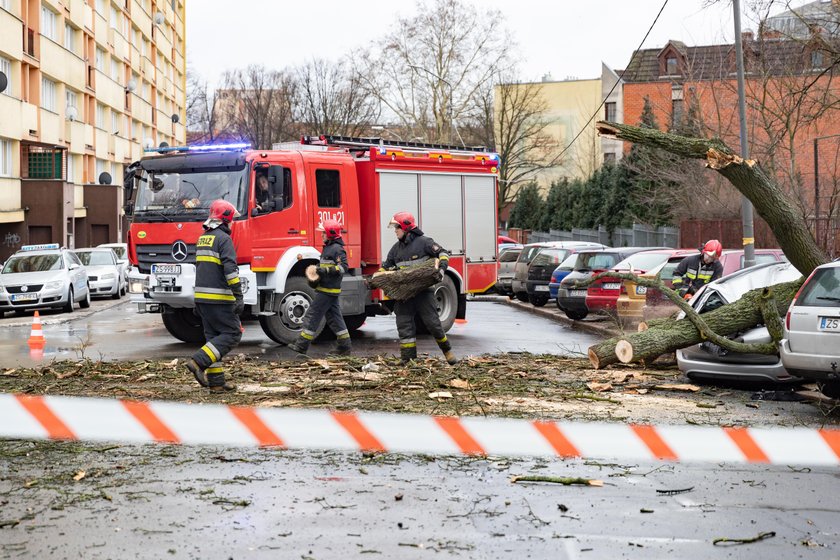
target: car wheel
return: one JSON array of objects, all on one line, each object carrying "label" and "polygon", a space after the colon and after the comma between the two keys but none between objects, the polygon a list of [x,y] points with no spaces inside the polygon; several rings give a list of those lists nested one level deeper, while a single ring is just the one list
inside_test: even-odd
[{"label": "car wheel", "polygon": [[530,302],[533,306],[538,307],[544,307],[547,303],[549,298],[546,296],[539,296],[535,295],[530,297]]},{"label": "car wheel", "polygon": [[584,312],[571,310],[564,310],[567,317],[573,320],[581,320],[585,318],[588,314],[588,312]]},{"label": "car wheel", "polygon": [[90,308],[91,303],[91,299],[90,290],[88,289],[84,298],[80,302],[80,308],[81,308],[85,309]]},{"label": "car wheel", "polygon": [[120,284],[118,283],[115,287],[114,293],[110,297],[115,300],[121,299],[120,298],[122,294],[121,293]]},{"label": "car wheel", "polygon": [[195,314],[191,308],[167,308],[162,314],[163,323],[168,332],[176,338],[184,342],[196,344],[203,344],[205,340],[203,326],[201,319]]},{"label": "car wheel", "polygon": [[819,390],[826,396],[833,399],[840,399],[840,381],[824,381],[817,384]]},{"label": "car wheel", "polygon": [[68,292],[68,298],[67,303],[63,306],[62,310],[68,313],[72,313],[74,309],[74,291],[71,285]]},{"label": "car wheel", "polygon": [[527,293],[528,292],[517,292],[515,295],[517,300],[527,303],[529,302],[529,297]]},{"label": "car wheel", "polygon": [[125,296],[127,292],[126,288],[124,284],[121,284],[119,291],[120,298]]}]

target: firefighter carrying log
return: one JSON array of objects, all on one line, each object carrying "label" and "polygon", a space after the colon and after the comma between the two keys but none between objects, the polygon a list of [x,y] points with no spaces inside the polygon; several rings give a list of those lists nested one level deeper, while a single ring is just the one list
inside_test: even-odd
[{"label": "firefighter carrying log", "polygon": [[[449,364],[454,365],[459,361],[452,351],[451,346],[442,327],[435,303],[433,290],[429,288],[406,300],[396,300],[395,305],[396,323],[400,341],[400,354],[403,364],[417,357],[415,315],[419,316],[428,330],[434,337]],[[396,270],[418,265],[432,258],[439,259],[439,267],[442,277],[448,265],[449,254],[431,238],[424,235],[417,225],[414,216],[408,212],[397,212],[389,222],[389,227],[394,227],[397,241],[390,250],[386,259],[382,266],[382,270]]]},{"label": "firefighter carrying log", "polygon": [[196,242],[196,272],[194,300],[196,312],[202,320],[206,343],[186,363],[186,367],[202,387],[208,387],[212,392],[233,391],[236,387],[227,383],[221,361],[239,342],[242,336],[239,315],[245,310],[236,254],[230,234],[229,224],[239,213],[231,203],[221,199],[213,202],[210,207],[209,217],[203,224],[205,231]]},{"label": "firefighter carrying log", "polygon": [[719,260],[722,253],[722,244],[717,240],[710,240],[704,246],[700,254],[684,258],[673,272],[673,288],[682,298],[689,299],[704,285],[720,278],[723,272],[723,267]]},{"label": "firefighter carrying log", "polygon": [[316,228],[323,232],[324,245],[319,264],[315,270],[317,277],[316,295],[304,318],[304,327],[298,339],[288,347],[305,356],[311,342],[317,334],[320,324],[326,316],[327,325],[336,335],[337,345],[331,353],[338,355],[348,355],[351,351],[351,339],[342,315],[339,300],[343,275],[348,269],[347,257],[343,242],[341,225],[339,221],[332,219],[326,219]]}]

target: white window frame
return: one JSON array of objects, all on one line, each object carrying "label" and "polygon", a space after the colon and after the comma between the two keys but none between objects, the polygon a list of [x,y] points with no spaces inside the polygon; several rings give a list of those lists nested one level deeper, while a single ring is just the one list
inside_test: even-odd
[{"label": "white window frame", "polygon": [[5,10],[10,12],[11,8],[10,7],[10,0],[0,0],[0,8],[5,9]]},{"label": "white window frame", "polygon": [[122,136],[121,131],[120,114],[116,111],[112,109],[111,112],[111,128],[110,133]]},{"label": "white window frame", "polygon": [[75,156],[67,151],[67,158],[66,156],[67,166],[67,181],[71,183],[75,183]]},{"label": "white window frame", "polygon": [[110,7],[110,27],[117,30],[121,30],[120,23],[120,15],[121,15],[115,7],[112,4]]},{"label": "white window frame", "polygon": [[52,112],[56,112],[56,88],[57,90],[56,82],[42,75],[41,90],[41,107]]},{"label": "white window frame", "polygon": [[104,17],[107,5],[106,1],[104,0],[96,0],[95,9],[100,15]]},{"label": "white window frame", "polygon": [[111,78],[119,84],[121,81],[120,63],[117,59],[112,57],[111,62]]},{"label": "white window frame", "polygon": [[13,140],[2,138],[0,138],[0,177],[11,177],[13,172],[12,149]]},{"label": "white window frame", "polygon": [[7,77],[7,86],[3,93],[8,96],[12,96],[13,85],[11,60],[4,57],[0,56],[0,69]]},{"label": "white window frame", "polygon": [[40,31],[41,35],[57,42],[57,25],[58,15],[47,7],[42,5],[41,8],[41,27]]},{"label": "white window frame", "polygon": [[64,30],[64,45],[65,49],[71,52],[75,53],[75,29],[69,24],[65,23]]},{"label": "white window frame", "polygon": [[72,107],[78,111],[77,98],[76,92],[68,88],[65,88],[66,107]]},{"label": "white window frame", "polygon": [[97,102],[96,106],[95,115],[95,126],[100,129],[104,129],[105,123],[105,105]]},{"label": "white window frame", "polygon": [[95,66],[98,71],[105,73],[105,59],[106,55],[104,50],[97,47],[95,49]]}]

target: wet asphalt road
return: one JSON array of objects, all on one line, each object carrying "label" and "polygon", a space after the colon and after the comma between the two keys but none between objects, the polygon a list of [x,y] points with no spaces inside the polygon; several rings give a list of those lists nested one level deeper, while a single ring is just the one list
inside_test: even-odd
[{"label": "wet asphalt road", "polygon": [[[187,356],[195,350],[195,345],[184,344],[173,338],[165,329],[158,314],[138,314],[130,303],[125,303],[68,322],[54,323],[61,315],[46,315],[43,329],[46,342],[43,360],[89,358],[95,360],[125,360],[174,358]],[[497,301],[469,301],[467,309],[467,323],[455,324],[448,334],[456,354],[462,355],[523,351],[559,354],[584,353],[588,346],[598,341],[597,336],[513,308]],[[354,353],[361,355],[388,355],[398,353],[397,333],[393,316],[371,317],[353,338]],[[31,318],[10,318],[0,321],[0,368],[34,364],[26,343],[30,333]],[[245,322],[245,332],[242,341],[234,352],[255,355],[264,355],[269,359],[290,358],[289,351],[268,339],[257,322]],[[418,336],[418,352],[438,355],[439,351],[431,336]],[[326,341],[314,345],[310,354],[315,357],[326,355],[333,343]]]},{"label": "wet asphalt road", "polygon": [[[216,448],[120,447],[12,442],[4,451],[20,453],[13,463],[1,461],[0,498],[1,503],[0,558],[300,558],[304,559],[405,558],[688,559],[838,558],[840,515],[837,469],[796,470],[790,467],[630,464],[588,461],[550,461],[415,457]],[[594,478],[604,481],[603,488],[510,482],[512,476],[524,474]],[[715,538],[752,538],[772,531],[776,535],[753,544],[714,546]],[[72,477],[83,469],[87,476],[75,483]]]}]

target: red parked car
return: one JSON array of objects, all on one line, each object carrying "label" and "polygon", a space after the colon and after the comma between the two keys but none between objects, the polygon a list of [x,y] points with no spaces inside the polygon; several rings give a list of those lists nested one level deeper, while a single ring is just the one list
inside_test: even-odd
[{"label": "red parked car", "polygon": [[[616,314],[617,302],[622,291],[623,281],[616,278],[602,278],[593,282],[587,289],[586,304],[590,312]],[[631,273],[641,275],[669,259],[677,250],[665,248],[655,248],[648,250],[643,250],[633,254],[618,263],[610,270],[614,272]]]}]

